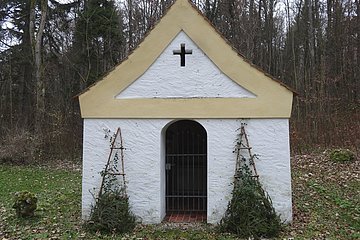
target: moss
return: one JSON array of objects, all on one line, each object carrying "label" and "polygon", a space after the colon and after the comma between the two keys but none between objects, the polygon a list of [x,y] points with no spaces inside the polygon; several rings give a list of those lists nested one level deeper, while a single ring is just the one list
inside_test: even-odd
[{"label": "moss", "polygon": [[20,217],[29,217],[34,216],[34,213],[37,207],[37,200],[38,200],[35,195],[36,194],[26,191],[22,191],[24,192],[19,192],[15,193],[14,199],[14,203],[13,207],[16,211],[17,216]]}]

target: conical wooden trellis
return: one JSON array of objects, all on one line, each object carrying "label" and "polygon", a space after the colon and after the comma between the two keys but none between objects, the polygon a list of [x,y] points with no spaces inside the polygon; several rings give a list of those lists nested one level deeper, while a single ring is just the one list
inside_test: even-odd
[{"label": "conical wooden trellis", "polygon": [[[110,147],[110,151],[108,159],[104,170],[102,173],[102,180],[100,189],[99,194],[100,197],[103,192],[106,177],[111,176],[115,176],[119,175],[122,176],[123,186],[124,192],[126,195],[126,182],[124,164],[124,149],[122,136],[121,129],[117,127],[117,130],[114,136],[112,137]],[[118,159],[120,159],[121,167],[121,169],[118,169]],[[120,158],[119,155],[119,151],[120,153]]]},{"label": "conical wooden trellis", "polygon": [[252,173],[252,177],[258,179],[258,175],[255,164],[255,158],[257,158],[256,154],[253,154],[251,150],[252,150],[252,148],[249,143],[248,137],[246,132],[245,127],[246,124],[242,123],[240,128],[240,132],[239,137],[237,141],[235,150],[236,154],[236,165],[235,178],[241,172],[240,169],[244,164],[248,164],[249,168]]}]

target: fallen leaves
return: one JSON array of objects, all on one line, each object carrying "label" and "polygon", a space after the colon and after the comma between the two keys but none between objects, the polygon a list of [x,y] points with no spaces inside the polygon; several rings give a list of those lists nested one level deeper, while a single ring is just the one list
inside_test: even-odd
[{"label": "fallen leaves", "polygon": [[352,162],[342,163],[335,163],[330,160],[328,154],[328,150],[322,153],[318,153],[303,155],[296,155],[292,158],[293,188],[293,222],[290,228],[285,234],[289,234],[292,236],[301,236],[307,238],[334,238],[338,239],[351,238],[355,238],[360,231],[358,221],[359,217],[360,195],[360,183],[359,179],[360,173],[360,163],[359,159]]},{"label": "fallen leaves", "polygon": [[[155,239],[186,239],[195,236],[199,239],[216,239],[220,237],[207,225],[198,224],[194,226],[189,224],[175,225],[167,223],[155,226],[139,225],[134,232],[125,236],[99,235],[93,235],[84,231],[81,226],[82,222],[80,218],[81,182],[80,166],[72,163],[60,164],[60,168],[54,169],[46,167],[37,168],[33,167],[5,167],[0,165],[0,240],[27,239]],[[360,225],[360,163],[359,159],[346,163],[335,163],[329,160],[328,151],[303,155],[295,155],[292,159],[293,218],[293,223],[287,227],[280,239],[352,239],[360,239]],[[11,207],[10,200],[14,191],[30,189],[38,194],[39,204],[35,219],[18,221]],[[222,235],[223,239],[236,239],[230,235]],[[9,183],[8,179],[15,179]]]}]

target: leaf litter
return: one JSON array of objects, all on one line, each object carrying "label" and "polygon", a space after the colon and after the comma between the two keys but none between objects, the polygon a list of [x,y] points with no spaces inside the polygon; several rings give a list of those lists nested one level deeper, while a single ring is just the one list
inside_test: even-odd
[{"label": "leaf litter", "polygon": [[[218,239],[217,233],[209,225],[199,224],[173,224],[165,223],[153,226],[139,225],[132,234],[120,236],[91,234],[84,231],[81,226],[82,222],[80,217],[81,187],[81,179],[80,172],[81,166],[67,163],[55,170],[46,167],[21,169],[17,167],[16,171],[20,169],[20,174],[16,175],[15,167],[0,166],[0,173],[6,173],[15,179],[22,178],[11,185],[1,184],[1,175],[0,179],[0,200],[0,240],[13,239],[139,239],[186,239],[190,232],[198,239]],[[329,151],[300,155],[294,155],[291,160],[292,168],[293,214],[293,222],[286,227],[279,239],[296,239],[300,238],[311,239],[360,239],[360,183],[359,179],[360,173],[360,162],[358,157],[354,162],[342,163],[334,163],[329,158]],[[30,220],[18,220],[11,208],[10,196],[16,188],[29,186],[27,182],[33,182],[40,193],[42,203],[37,211],[37,218]],[[236,239],[230,235],[223,235],[221,239]]]}]

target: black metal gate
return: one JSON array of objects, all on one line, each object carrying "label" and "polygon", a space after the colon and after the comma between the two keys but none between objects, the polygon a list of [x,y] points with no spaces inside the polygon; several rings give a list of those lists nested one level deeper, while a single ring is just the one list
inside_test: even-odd
[{"label": "black metal gate", "polygon": [[194,121],[184,120],[176,122],[169,126],[166,132],[166,209],[167,213],[176,212],[206,212],[207,206],[207,137],[206,130],[198,123]]}]

